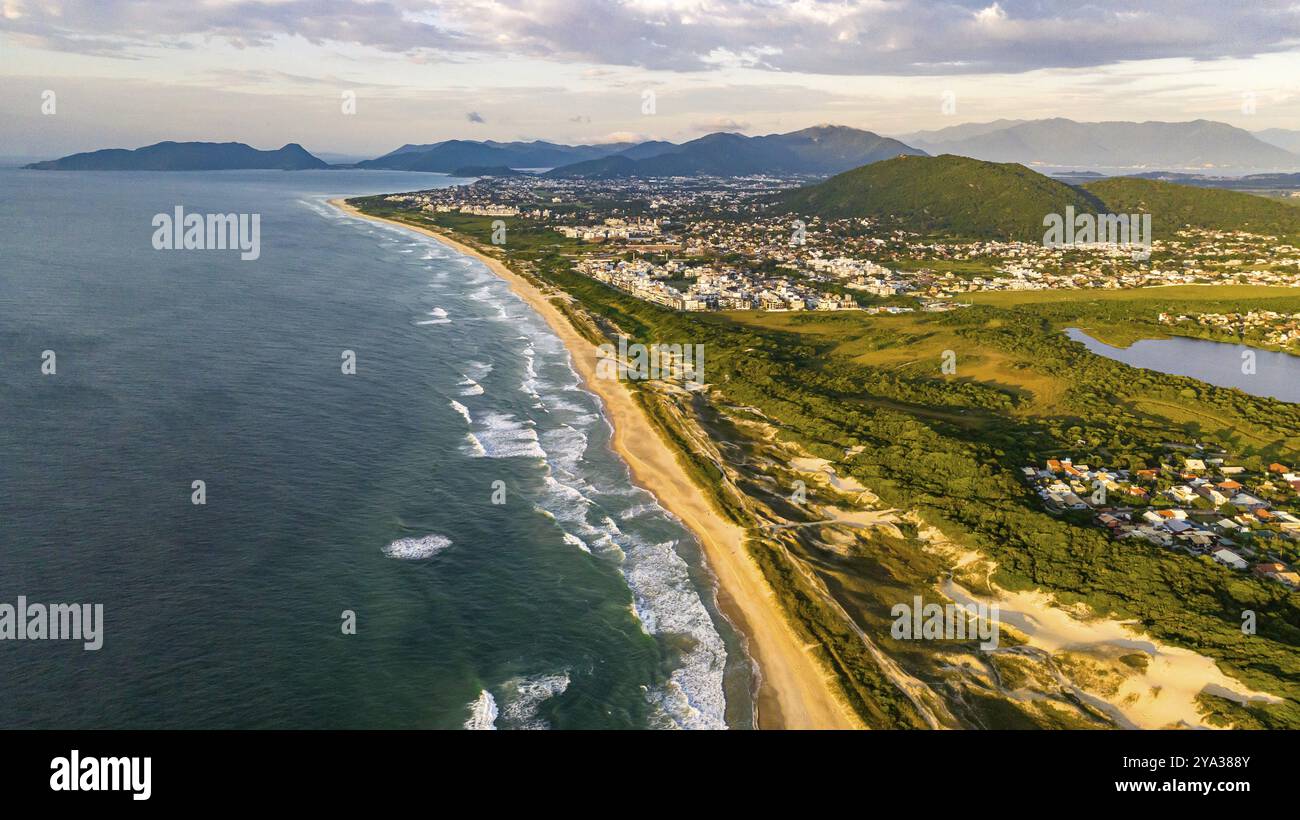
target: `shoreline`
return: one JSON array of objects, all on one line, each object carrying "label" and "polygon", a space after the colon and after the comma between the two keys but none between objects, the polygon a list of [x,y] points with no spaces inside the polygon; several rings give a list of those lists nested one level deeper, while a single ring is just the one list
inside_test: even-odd
[{"label": "shoreline", "polygon": [[694,534],[702,547],[709,570],[717,582],[718,605],[741,635],[758,672],[754,709],[758,728],[811,729],[863,728],[862,723],[841,699],[827,673],[795,634],[757,563],[750,557],[744,545],[744,529],[723,518],[698,491],[672,451],[620,381],[596,378],[596,347],[580,333],[542,291],[500,261],[437,231],[366,214],[337,197],[327,203],[351,216],[404,228],[435,239],[460,253],[476,259],[509,284],[511,290],[540,315],[565,346],[586,389],[598,397],[613,430],[611,446],[629,468],[633,479]]}]

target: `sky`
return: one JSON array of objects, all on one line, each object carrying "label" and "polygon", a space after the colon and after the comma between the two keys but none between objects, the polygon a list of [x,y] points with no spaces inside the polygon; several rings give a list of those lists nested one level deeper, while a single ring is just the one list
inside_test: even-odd
[{"label": "sky", "polygon": [[864,0],[186,0],[0,0],[0,157],[48,157],[106,147],[137,147],[166,139],[240,141],[265,149],[296,141],[315,153],[374,157],[400,145],[456,138],[586,143],[646,139],[685,140],[721,130],[763,135],[831,122],[896,136],[963,123],[1059,116],[1079,120],[1218,120],[1252,130],[1300,127],[1300,2],[1170,0],[1057,2],[1053,0]]}]

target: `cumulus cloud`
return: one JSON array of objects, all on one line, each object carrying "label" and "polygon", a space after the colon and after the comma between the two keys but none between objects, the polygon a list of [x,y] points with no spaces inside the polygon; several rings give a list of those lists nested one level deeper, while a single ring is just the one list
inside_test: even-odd
[{"label": "cumulus cloud", "polygon": [[863,0],[530,0],[526,3],[484,3],[480,0],[215,0],[199,3],[158,0],[64,0],[56,4],[31,0],[5,0],[0,30],[48,48],[102,53],[170,42],[180,47],[195,37],[218,37],[247,48],[266,45],[281,37],[300,37],[310,42],[359,44],[387,51],[425,55],[502,54],[558,61],[688,71],[736,67],[787,72],[914,75],[1029,71],[1042,68],[1089,67],[1124,61],[1173,57],[1212,59],[1285,51],[1300,39],[1300,5],[1265,2],[1235,4],[1212,0],[1091,0]]},{"label": "cumulus cloud", "polygon": [[475,111],[471,111],[466,114],[467,121],[476,124],[484,124],[486,121],[482,115]]}]

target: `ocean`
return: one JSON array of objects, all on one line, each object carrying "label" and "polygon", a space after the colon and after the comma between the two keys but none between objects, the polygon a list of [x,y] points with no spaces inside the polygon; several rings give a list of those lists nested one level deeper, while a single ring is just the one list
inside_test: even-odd
[{"label": "ocean", "polygon": [[[346,216],[325,204],[332,197],[412,190],[454,183],[442,175],[363,171],[135,173],[0,171],[0,601],[103,604],[103,648],[90,652],[74,641],[0,640],[0,728],[747,728],[753,725],[753,668],[735,631],[717,609],[712,581],[693,536],[633,482],[609,444],[610,430],[597,399],[582,388],[565,349],[542,321],[482,264],[414,233]],[[155,250],[151,219],[181,206],[188,213],[260,214],[260,254],[245,261],[237,250]]]}]

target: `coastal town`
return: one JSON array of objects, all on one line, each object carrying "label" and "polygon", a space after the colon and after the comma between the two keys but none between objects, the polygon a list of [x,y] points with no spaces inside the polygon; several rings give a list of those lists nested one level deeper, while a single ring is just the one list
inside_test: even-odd
[{"label": "coastal town", "polygon": [[1300,549],[1300,474],[1280,463],[1267,464],[1260,473],[1229,463],[1223,454],[1195,452],[1172,457],[1152,468],[1128,469],[1086,464],[1067,458],[1048,458],[1042,466],[1024,466],[1021,472],[1050,512],[1065,515],[1082,515],[1120,540],[1139,539],[1162,547],[1209,558],[1229,568],[1281,583],[1292,589],[1300,588],[1300,574],[1294,568]]},{"label": "coastal town", "polygon": [[1236,341],[1247,340],[1259,346],[1294,352],[1300,351],[1300,313],[1289,314],[1265,310],[1252,310],[1240,313],[1206,313],[1191,315],[1161,313],[1158,318],[1160,324],[1182,331],[1205,332],[1213,338]]},{"label": "coastal town", "polygon": [[[770,213],[771,195],[807,181],[797,177],[770,177],[580,180],[528,175],[479,178],[467,184],[387,197],[388,201],[422,210],[432,218],[454,215],[510,220],[511,229],[553,231],[581,247],[574,269],[645,300],[677,310],[843,311],[860,309],[875,312],[941,311],[963,307],[963,295],[982,292],[1060,289],[1116,289],[1174,285],[1239,283],[1300,287],[1300,249],[1267,235],[1186,228],[1151,244],[1149,255],[1115,244],[1055,247],[1041,242],[937,239],[879,225],[869,218],[829,220]],[[1286,341],[1293,343],[1297,334],[1293,323]]]}]

